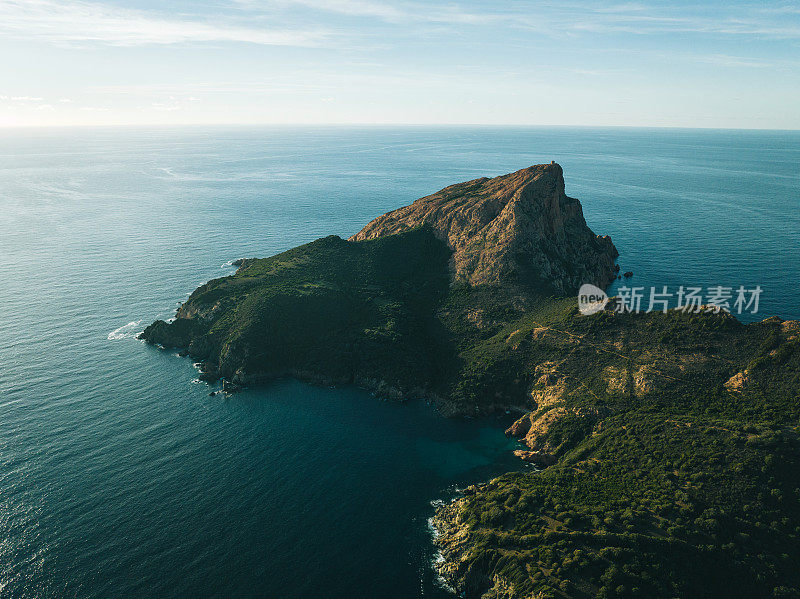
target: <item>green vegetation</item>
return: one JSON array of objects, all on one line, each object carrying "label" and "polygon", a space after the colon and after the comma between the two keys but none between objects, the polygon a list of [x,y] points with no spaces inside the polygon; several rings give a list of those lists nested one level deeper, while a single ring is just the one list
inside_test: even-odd
[{"label": "green vegetation", "polygon": [[775,319],[745,326],[728,315],[673,312],[635,315],[604,311],[587,318],[578,314],[574,298],[549,297],[532,288],[451,286],[450,251],[427,226],[398,234],[354,243],[331,236],[267,259],[246,261],[235,275],[212,281],[195,291],[170,325],[158,320],[143,333],[148,342],[186,348],[216,376],[244,383],[264,377],[292,376],[320,382],[353,382],[390,396],[432,396],[447,414],[471,414],[511,408],[530,413],[526,441],[530,448],[548,452],[558,462],[543,470],[508,474],[473,490],[438,513],[439,544],[446,559],[441,572],[469,597],[800,597],[800,344],[796,330]]},{"label": "green vegetation", "polygon": [[266,259],[246,261],[235,275],[211,281],[194,292],[178,312],[178,318],[170,325],[157,321],[143,333],[146,340],[168,346],[187,347],[195,358],[203,359],[222,376],[244,382],[249,377],[295,375],[321,381],[352,382],[367,379],[383,380],[386,387],[407,389],[432,385],[444,337],[438,333],[433,310],[448,289],[447,248],[426,229],[421,229],[379,240],[354,243],[331,236]]},{"label": "green vegetation", "polygon": [[[561,408],[567,413],[543,430],[535,442],[559,455],[558,463],[538,472],[510,473],[476,489],[438,513],[439,544],[447,560],[441,572],[470,597],[800,597],[800,339],[784,332],[777,318],[746,326],[726,315],[677,313],[641,315],[600,314],[583,319],[569,309],[550,321],[550,329],[528,348],[528,368],[553,359],[560,383],[548,385],[559,393],[537,395],[546,404],[531,417],[535,423],[546,412]],[[527,337],[524,331],[513,336],[520,352]],[[742,386],[728,383],[739,372],[746,372]],[[498,333],[499,338],[522,325],[519,320]],[[599,410],[608,415],[602,419],[581,417]],[[542,385],[531,381],[534,396]]]},{"label": "green vegetation", "polygon": [[[469,539],[453,579],[477,581],[481,591],[491,587],[490,578],[496,574],[512,587],[514,597],[796,597],[800,588],[800,457],[797,428],[776,422],[751,423],[711,420],[692,414],[673,419],[654,411],[631,410],[616,414],[554,465],[537,473],[514,473],[500,477],[446,509],[439,517],[457,523],[457,529],[468,531]],[[442,542],[446,554],[450,539],[446,534]]]}]

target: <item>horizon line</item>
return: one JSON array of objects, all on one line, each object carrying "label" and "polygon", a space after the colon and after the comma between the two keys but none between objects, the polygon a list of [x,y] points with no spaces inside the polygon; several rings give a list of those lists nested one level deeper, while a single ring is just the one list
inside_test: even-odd
[{"label": "horizon line", "polygon": [[284,123],[268,122],[236,123],[231,121],[198,123],[154,123],[50,124],[33,125],[29,124],[15,125],[1,124],[0,130],[49,129],[112,129],[116,128],[135,129],[225,127],[337,127],[366,128],[393,127],[442,128],[471,127],[494,128],[528,128],[641,129],[735,131],[800,132],[800,128],[764,127],[706,127],[671,125],[609,125],[579,124],[541,124],[519,123],[498,124],[494,123],[422,123],[388,122],[291,122]]}]

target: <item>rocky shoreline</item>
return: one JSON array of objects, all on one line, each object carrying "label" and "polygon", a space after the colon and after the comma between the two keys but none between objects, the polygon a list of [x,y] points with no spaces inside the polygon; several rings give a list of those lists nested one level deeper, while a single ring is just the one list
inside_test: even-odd
[{"label": "rocky shoreline", "polygon": [[[470,557],[474,547],[474,543],[470,528],[460,521],[461,508],[467,497],[455,499],[439,508],[430,520],[430,524],[435,531],[434,543],[440,559],[433,561],[433,567],[437,575],[447,587],[460,596],[473,597],[481,596],[492,597],[503,597],[505,593],[513,590],[513,586],[499,575],[493,574],[477,565]],[[464,490],[464,495],[472,495],[478,490],[491,489],[491,482],[478,485],[473,485]]]}]

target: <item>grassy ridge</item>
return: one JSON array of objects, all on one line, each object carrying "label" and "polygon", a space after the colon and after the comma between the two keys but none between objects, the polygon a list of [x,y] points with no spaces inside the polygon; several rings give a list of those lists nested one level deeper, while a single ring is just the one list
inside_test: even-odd
[{"label": "grassy ridge", "polygon": [[212,281],[196,290],[179,310],[174,324],[156,322],[143,333],[146,340],[168,346],[188,347],[194,357],[206,360],[228,379],[303,373],[330,382],[351,382],[367,378],[381,380],[388,387],[405,390],[436,387],[446,335],[438,334],[439,323],[434,317],[435,307],[448,290],[448,249],[426,227],[391,237],[356,243],[331,236],[266,259],[246,261],[235,275]]}]

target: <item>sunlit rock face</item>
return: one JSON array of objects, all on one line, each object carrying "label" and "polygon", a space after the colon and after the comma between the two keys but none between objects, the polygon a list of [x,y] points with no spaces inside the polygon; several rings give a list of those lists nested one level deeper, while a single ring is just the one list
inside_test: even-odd
[{"label": "sunlit rock face", "polygon": [[474,285],[519,284],[562,294],[574,293],[584,282],[605,287],[616,277],[615,262],[618,253],[610,238],[595,235],[586,224],[580,202],[566,195],[562,168],[556,163],[532,166],[503,176],[478,179],[453,185],[374,220],[350,239],[363,240],[388,235],[425,224],[431,225],[441,239],[445,240],[453,252],[452,265],[454,282]]}]

